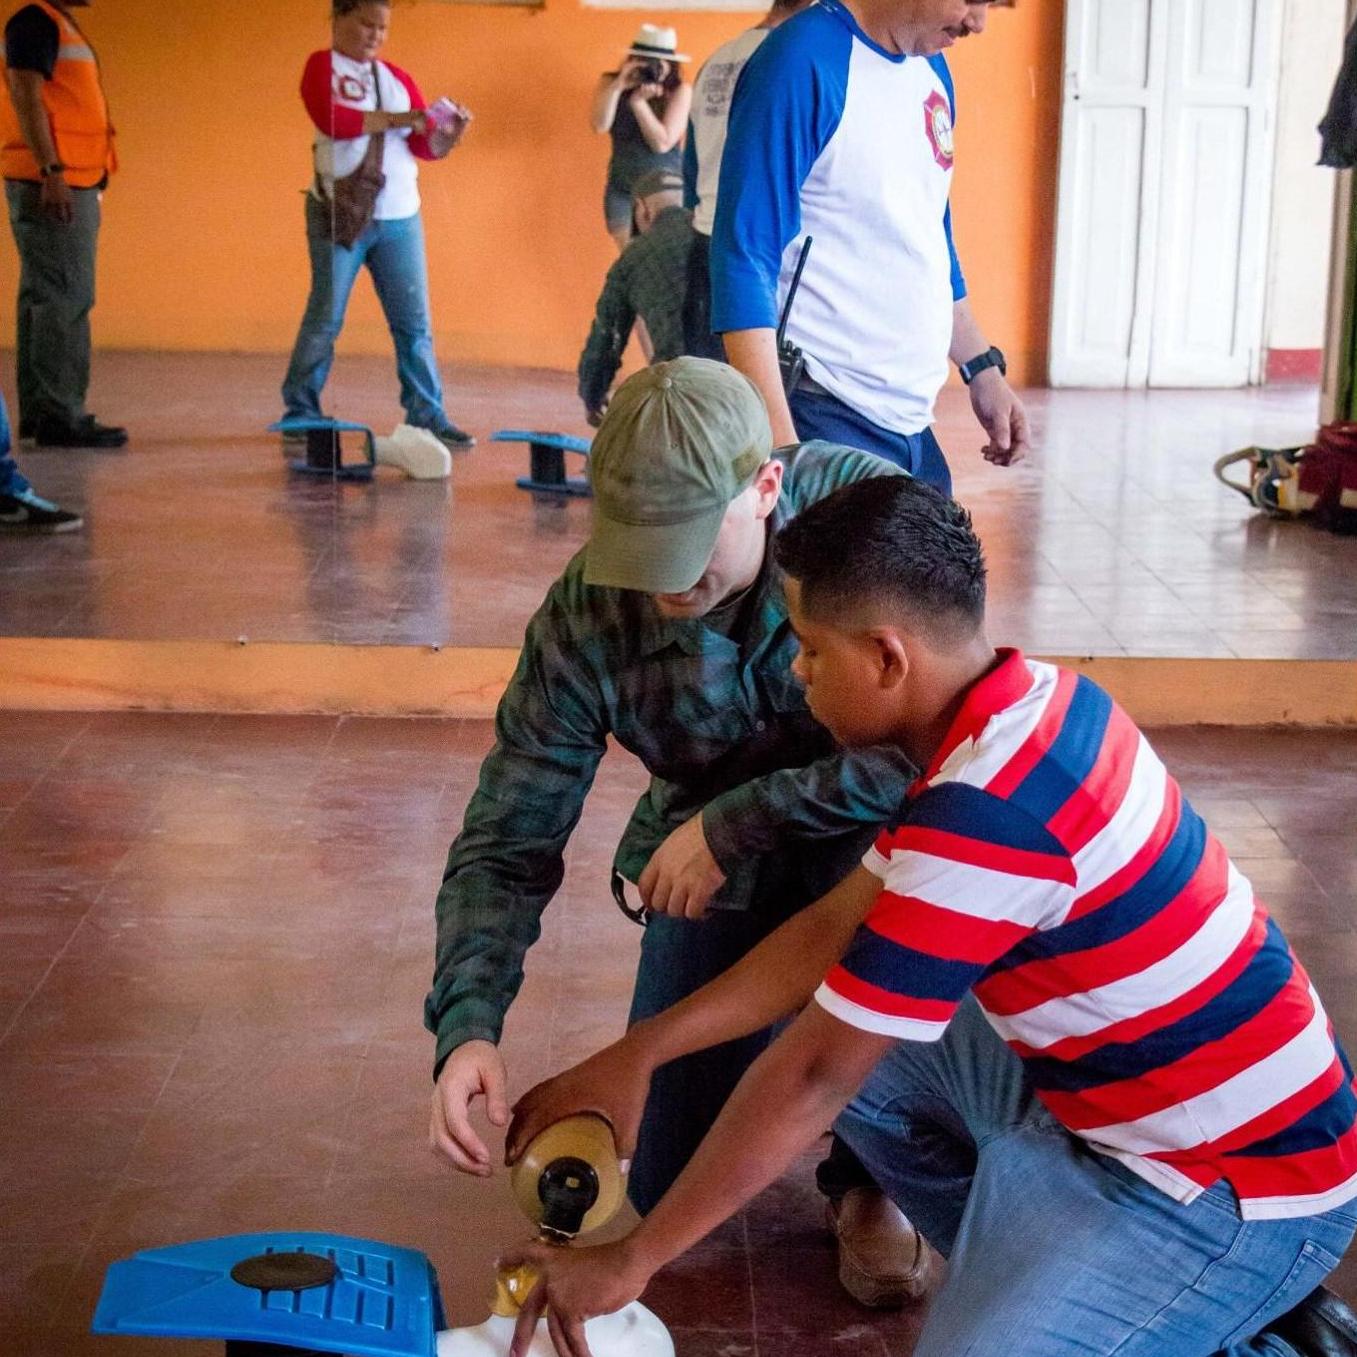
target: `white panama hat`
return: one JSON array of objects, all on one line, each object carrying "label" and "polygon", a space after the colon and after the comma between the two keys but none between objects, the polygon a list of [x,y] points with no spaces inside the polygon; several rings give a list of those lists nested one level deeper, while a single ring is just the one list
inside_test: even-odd
[{"label": "white panama hat", "polygon": [[677,52],[677,29],[645,23],[641,25],[636,38],[629,50],[629,54],[666,60],[677,63],[684,63],[690,60],[688,55]]}]

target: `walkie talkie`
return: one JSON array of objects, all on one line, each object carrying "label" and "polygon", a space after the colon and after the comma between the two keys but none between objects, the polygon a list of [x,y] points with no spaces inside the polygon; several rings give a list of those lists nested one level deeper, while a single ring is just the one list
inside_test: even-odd
[{"label": "walkie talkie", "polygon": [[802,349],[786,340],[786,330],[791,311],[814,238],[808,235],[803,243],[776,333],[778,359],[784,391],[789,397],[804,375],[805,359]]}]

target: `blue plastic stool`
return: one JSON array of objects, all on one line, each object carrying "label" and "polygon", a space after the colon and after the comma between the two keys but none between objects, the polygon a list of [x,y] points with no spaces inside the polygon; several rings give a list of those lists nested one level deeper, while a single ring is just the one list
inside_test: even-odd
[{"label": "blue plastic stool", "polygon": [[[109,1267],[92,1325],[94,1333],[225,1340],[228,1357],[252,1357],[266,1353],[341,1353],[356,1357],[435,1357],[436,1334],[445,1325],[437,1278],[426,1256],[417,1251],[359,1238],[310,1232],[276,1232],[212,1239],[142,1251]],[[306,1256],[300,1268],[320,1278],[242,1282],[231,1275],[261,1268],[287,1278],[296,1272],[297,1254]]]},{"label": "blue plastic stool", "polygon": [[344,464],[337,437],[332,447],[327,445],[324,455],[316,455],[316,451],[308,442],[308,455],[305,459],[291,458],[286,462],[289,468],[298,474],[344,481],[371,481],[376,460],[374,431],[368,426],[353,422],[326,418],[285,418],[268,426],[268,432],[289,433],[307,433],[328,431],[332,436],[342,432],[355,432],[364,434],[365,462]]},{"label": "blue plastic stool", "polygon": [[503,430],[492,435],[491,442],[526,442],[530,449],[530,475],[516,481],[517,487],[535,494],[562,497],[590,497],[592,493],[587,479],[566,476],[565,453],[570,452],[588,458],[591,445],[589,440],[560,433],[539,431]]}]

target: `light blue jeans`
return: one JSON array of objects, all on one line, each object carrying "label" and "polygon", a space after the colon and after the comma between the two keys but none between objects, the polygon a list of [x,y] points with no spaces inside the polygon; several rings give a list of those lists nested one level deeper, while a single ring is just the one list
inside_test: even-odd
[{"label": "light blue jeans", "polygon": [[308,194],[306,198],[306,223],[312,275],[310,294],[282,390],[286,418],[321,418],[321,396],[332,366],[335,346],[357,276],[366,264],[394,342],[402,402],[409,424],[438,431],[448,424],[433,344],[423,229],[419,213],[403,219],[373,221],[351,248],[338,245],[332,241],[329,207]]},{"label": "light blue jeans", "polygon": [[968,998],[938,1044],[901,1042],[888,1053],[834,1127],[876,1179],[950,1264],[946,1281],[934,1302],[914,1357],[1296,1357],[1290,1345],[1258,1331],[1306,1297],[1336,1265],[1357,1229],[1357,1204],[1306,1218],[1244,1222],[1231,1189],[1222,1182],[1183,1206],[1070,1134],[1037,1102],[1020,1063]]},{"label": "light blue jeans", "polygon": [[3,394],[0,392],[0,496],[19,497],[31,489],[30,484],[20,472],[12,454],[12,435],[7,406]]}]

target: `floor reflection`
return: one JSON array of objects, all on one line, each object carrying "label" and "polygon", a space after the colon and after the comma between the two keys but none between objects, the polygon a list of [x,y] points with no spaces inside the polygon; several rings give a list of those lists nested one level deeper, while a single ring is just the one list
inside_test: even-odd
[{"label": "floor reflection", "polygon": [[[527,468],[527,448],[485,441],[497,427],[543,427],[587,435],[568,373],[459,368],[453,404],[482,444],[455,459],[452,483],[415,483],[384,471],[370,487],[288,479],[276,440],[260,431],[275,415],[278,360],[270,355],[106,354],[97,366],[96,404],[127,411],[135,440],[124,454],[22,450],[23,465],[45,492],[86,512],[86,533],[41,541],[0,539],[0,635],[195,638],[513,646],[547,587],[587,534],[587,503],[536,504],[512,484]],[[1314,390],[1271,388],[1228,392],[1032,392],[1029,397],[1042,448],[1032,465],[1012,472],[989,468],[978,457],[979,437],[961,391],[944,392],[938,429],[956,473],[957,493],[972,509],[990,555],[993,635],[1045,653],[1344,658],[1357,654],[1357,602],[1348,585],[1357,544],[1298,524],[1265,521],[1211,478],[1211,464],[1221,452],[1250,443],[1281,445],[1303,441],[1314,431]],[[349,358],[336,369],[334,413],[389,429],[400,419],[386,361]]]}]

